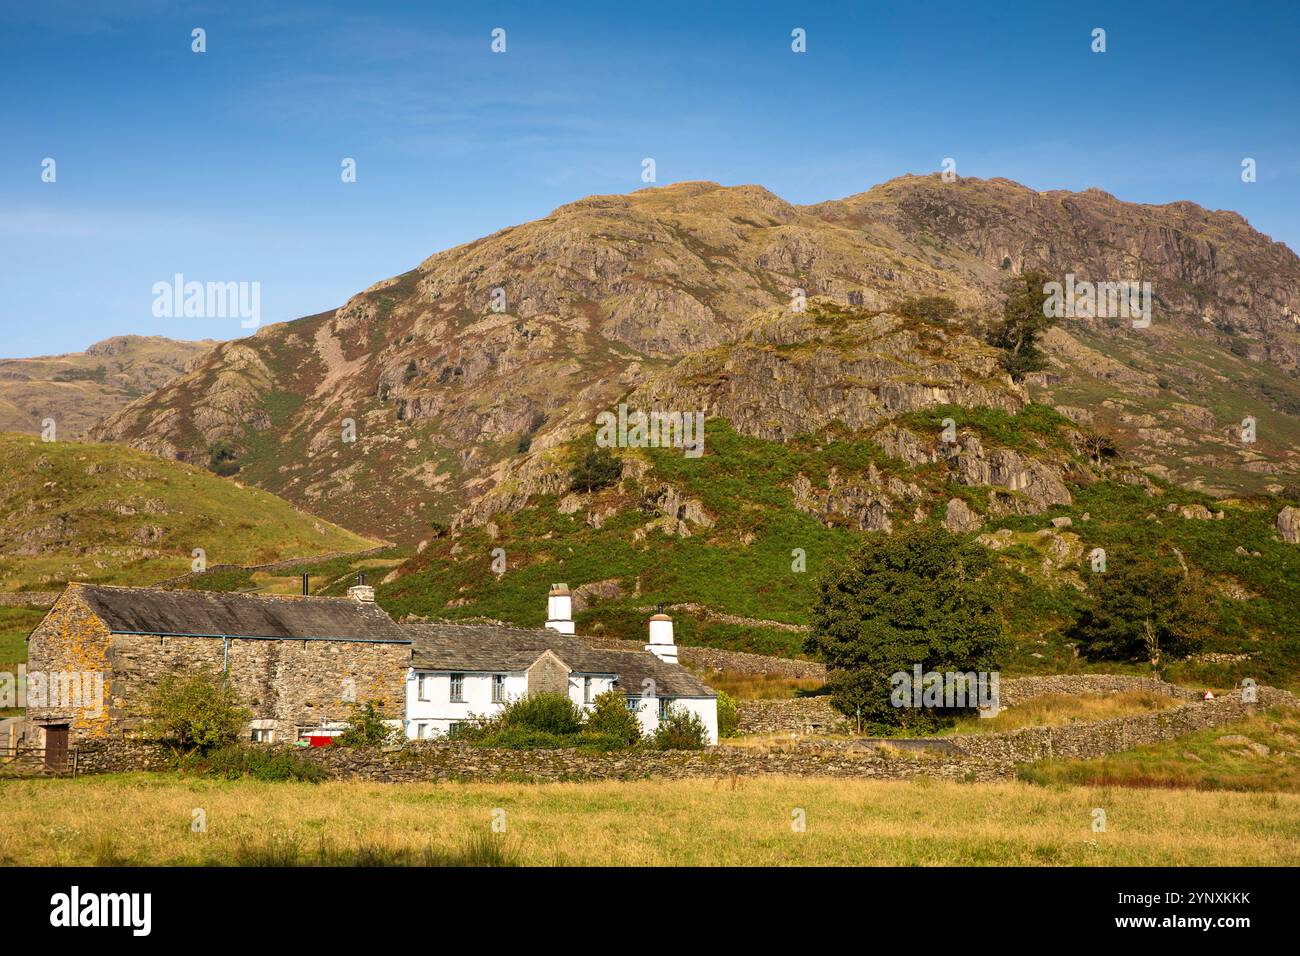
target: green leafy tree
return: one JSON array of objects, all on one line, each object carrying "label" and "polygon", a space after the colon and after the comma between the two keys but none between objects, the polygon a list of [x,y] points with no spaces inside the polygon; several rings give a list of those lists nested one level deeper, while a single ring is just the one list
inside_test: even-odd
[{"label": "green leafy tree", "polygon": [[1203,579],[1196,571],[1184,570],[1176,560],[1143,558],[1137,555],[1111,552],[1106,571],[1089,576],[1088,603],[1064,636],[1076,642],[1083,656],[1094,660],[1149,661],[1156,670],[1165,657],[1184,657],[1202,648],[1214,616]]},{"label": "green leafy tree", "polygon": [[935,525],[910,525],[888,538],[870,540],[845,562],[831,568],[820,581],[812,613],[812,628],[804,649],[827,663],[833,704],[842,712],[876,725],[913,728],[939,724],[940,716],[927,709],[894,707],[891,703],[891,676],[899,671],[911,673],[918,663],[924,672],[994,671],[1005,644],[1004,628],[991,582],[993,562],[986,548]]},{"label": "green leafy tree", "polygon": [[1044,312],[1044,304],[1049,297],[1043,288],[1054,279],[1047,273],[1039,270],[1032,270],[1004,284],[1003,290],[1005,297],[1002,321],[989,336],[988,343],[1003,351],[1002,366],[1018,381],[1031,372],[1042,370],[1047,365],[1046,358],[1039,346],[1042,336],[1053,322]]},{"label": "green leafy tree", "polygon": [[572,470],[570,484],[571,490],[578,492],[591,492],[607,487],[618,481],[622,473],[622,463],[608,448],[593,446],[576,462]]},{"label": "green leafy tree", "polygon": [[641,737],[641,727],[636,715],[628,710],[626,694],[618,690],[611,690],[597,696],[594,701],[592,710],[587,717],[584,728],[585,733],[608,737],[629,745],[637,743]]},{"label": "green leafy tree", "polygon": [[230,684],[223,678],[203,672],[192,672],[183,674],[170,674],[161,679],[146,698],[144,732],[147,738],[182,753],[205,752],[237,741],[245,724],[252,719],[252,712],[242,706]]}]

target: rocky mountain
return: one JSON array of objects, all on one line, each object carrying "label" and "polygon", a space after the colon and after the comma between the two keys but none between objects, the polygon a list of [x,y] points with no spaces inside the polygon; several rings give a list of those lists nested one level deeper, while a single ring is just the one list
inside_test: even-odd
[{"label": "rocky mountain", "polygon": [[0,359],[0,431],[40,434],[43,420],[54,419],[58,437],[74,440],[83,437],[89,428],[108,414],[153,391],[188,368],[192,362],[215,345],[216,341],[178,341],[159,336],[116,336],[89,346],[84,352],[19,359]]},{"label": "rocky mountain", "polygon": [[[983,513],[1030,513],[1063,502],[1073,464],[1052,447],[1102,433],[1132,464],[1211,492],[1244,493],[1282,487],[1300,473],[1300,258],[1254,230],[1238,215],[1181,202],[1158,207],[1125,203],[1099,191],[1038,193],[1010,181],[907,176],[842,200],[797,207],[759,187],[690,183],[581,200],[540,219],[434,255],[403,275],[379,282],[332,311],[264,328],[249,338],[217,345],[189,371],[110,416],[92,435],[201,465],[218,456],[241,477],[350,528],[415,544],[440,525],[479,526],[563,487],[576,440],[591,431],[596,413],[618,406],[701,412],[751,439],[780,442],[829,429],[858,433],[912,468],[941,468],[951,482],[986,486],[971,507]],[[1050,368],[1020,385],[1005,376],[982,336],[998,316],[1004,280],[1033,267],[1091,282],[1149,281],[1154,303],[1150,328],[1114,318],[1064,318],[1049,335]],[[978,408],[1012,414],[1032,402],[1054,406],[1073,424],[1032,454],[962,435],[962,418]],[[911,515],[927,496],[889,483],[884,474],[830,498],[866,528]],[[918,317],[905,301],[924,294],[950,297],[958,310],[934,322]],[[935,409],[951,409],[958,440],[939,439],[942,419],[916,421]],[[1255,419],[1255,441],[1241,439],[1247,417]],[[831,492],[809,484],[803,498]]]}]

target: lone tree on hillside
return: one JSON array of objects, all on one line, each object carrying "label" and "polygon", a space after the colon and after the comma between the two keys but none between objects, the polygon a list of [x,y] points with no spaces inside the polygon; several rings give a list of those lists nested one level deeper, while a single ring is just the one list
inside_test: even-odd
[{"label": "lone tree on hillside", "polygon": [[1147,659],[1156,670],[1163,656],[1182,657],[1198,651],[1208,635],[1212,614],[1201,575],[1181,567],[1176,561],[1144,559],[1138,555],[1110,554],[1107,571],[1089,577],[1088,604],[1064,635],[1078,644],[1081,654],[1090,659],[1139,662]]},{"label": "lone tree on hillside", "polygon": [[985,548],[938,526],[910,526],[882,540],[871,540],[844,563],[831,569],[820,581],[812,615],[812,630],[804,645],[806,651],[823,659],[831,673],[832,703],[842,712],[879,725],[919,727],[941,724],[940,716],[933,711],[891,705],[891,675],[900,672],[911,674],[916,664],[925,672],[994,671],[1005,642],[1003,622],[997,610],[989,578],[994,562]]},{"label": "lone tree on hillside", "polygon": [[1005,297],[1002,322],[993,330],[988,339],[989,344],[1003,351],[1002,364],[1016,382],[1028,374],[1046,367],[1046,358],[1039,347],[1040,339],[1053,322],[1044,312],[1044,304],[1049,296],[1044,290],[1047,283],[1054,281],[1050,275],[1040,270],[1032,270],[1007,282],[1003,288]]},{"label": "lone tree on hillside", "polygon": [[622,473],[622,463],[609,448],[593,446],[580,458],[576,461],[570,475],[570,489],[577,492],[592,492],[614,484],[618,481]]}]

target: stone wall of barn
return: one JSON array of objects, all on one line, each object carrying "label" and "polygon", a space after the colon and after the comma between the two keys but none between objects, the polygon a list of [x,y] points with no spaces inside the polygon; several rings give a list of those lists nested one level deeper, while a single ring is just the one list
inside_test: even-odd
[{"label": "stone wall of barn", "polygon": [[410,656],[410,645],[316,640],[267,640],[111,635],[105,625],[77,595],[74,587],[62,597],[28,639],[28,694],[30,698],[32,674],[99,674],[102,678],[102,699],[68,707],[52,700],[45,706],[29,707],[26,715],[32,724],[68,723],[73,743],[134,730],[143,722],[143,708],[152,690],[165,675],[197,671],[218,675],[226,668],[238,696],[260,722],[272,721],[276,741],[295,741],[298,729],[348,720],[354,703],[375,702],[389,719],[402,720],[404,713],[404,684]]},{"label": "stone wall of barn", "polygon": [[[75,589],[69,589],[57,601],[29,637],[27,666],[28,722],[38,727],[50,724],[69,724],[71,739],[99,736],[107,732],[112,723],[111,637],[105,625],[78,596]],[[74,679],[81,694],[64,692]],[[98,691],[94,699],[86,692],[91,686]],[[99,682],[80,679],[91,675],[98,676]]]},{"label": "stone wall of barn", "polygon": [[410,656],[410,645],[319,640],[264,640],[113,635],[111,656],[114,678],[114,719],[122,729],[131,730],[140,723],[139,707],[163,676],[189,671],[226,672],[238,696],[259,721],[273,721],[274,740],[292,742],[300,729],[347,721],[354,705],[373,700],[390,720],[403,718],[405,678]]}]

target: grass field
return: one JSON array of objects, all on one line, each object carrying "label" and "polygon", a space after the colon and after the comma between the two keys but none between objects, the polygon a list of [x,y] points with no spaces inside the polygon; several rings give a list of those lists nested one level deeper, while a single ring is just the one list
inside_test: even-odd
[{"label": "grass field", "polygon": [[[1297,865],[1300,858],[1300,795],[1043,786],[1019,782],[972,785],[932,781],[890,782],[778,778],[708,781],[469,785],[457,784],[279,783],[135,774],[103,777],[0,782],[0,865],[424,863],[667,865]],[[1094,809],[1105,810],[1106,832],[1093,832]],[[205,812],[206,833],[191,831],[197,809]],[[492,833],[493,817],[505,820],[505,833]],[[806,832],[791,826],[801,810]]]},{"label": "grass field", "polygon": [[[1171,741],[1150,745],[1092,760],[1046,761],[1021,768],[1022,778],[1045,784],[1177,789],[1300,792],[1300,713],[1280,708],[1238,724],[1198,732]],[[1300,827],[1292,837],[1300,843]]]}]

